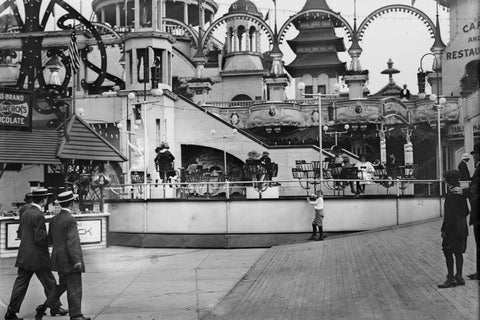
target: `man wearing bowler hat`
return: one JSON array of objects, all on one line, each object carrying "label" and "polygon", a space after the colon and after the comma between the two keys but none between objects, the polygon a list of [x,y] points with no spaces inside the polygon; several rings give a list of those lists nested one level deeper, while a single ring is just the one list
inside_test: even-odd
[{"label": "man wearing bowler hat", "polygon": [[41,320],[47,307],[52,308],[63,292],[67,291],[70,320],[91,320],[82,315],[81,309],[82,291],[82,278],[81,273],[85,272],[83,257],[77,225],[75,218],[71,215],[71,210],[75,197],[72,191],[67,191],[58,195],[57,201],[61,207],[61,211],[53,217],[50,223],[48,238],[53,244],[53,249],[51,259],[51,264],[52,270],[57,271],[59,275],[59,284],[55,289],[51,291],[47,299],[44,304],[37,307],[35,319]]},{"label": "man wearing bowler hat", "polygon": [[[47,189],[40,188],[31,192],[32,205],[21,214],[19,230],[20,229],[19,235],[21,240],[15,265],[18,269],[18,274],[13,286],[11,298],[5,316],[5,320],[21,320],[16,314],[19,310],[26,294],[31,277],[35,274],[43,286],[46,297],[51,293],[56,286],[56,281],[50,269],[50,259],[48,247],[48,242],[44,216],[42,212],[42,207],[46,204],[49,194]],[[61,308],[61,304],[58,298],[51,303],[51,315],[64,315],[69,312]]]}]

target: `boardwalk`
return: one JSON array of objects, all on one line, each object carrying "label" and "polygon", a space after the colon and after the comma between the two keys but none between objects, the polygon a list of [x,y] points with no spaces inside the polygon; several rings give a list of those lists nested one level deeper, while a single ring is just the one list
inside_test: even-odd
[{"label": "boardwalk", "polygon": [[[403,319],[479,319],[479,282],[468,280],[465,286],[447,289],[438,289],[437,285],[445,280],[446,271],[444,259],[440,246],[440,219],[426,223],[380,231],[327,239],[322,242],[312,242],[275,247],[268,250],[239,283],[210,313],[202,318],[206,320],[221,319],[229,320],[332,319],[386,319],[390,320]],[[471,233],[464,265],[464,274],[470,273],[474,268],[474,241]]]}]

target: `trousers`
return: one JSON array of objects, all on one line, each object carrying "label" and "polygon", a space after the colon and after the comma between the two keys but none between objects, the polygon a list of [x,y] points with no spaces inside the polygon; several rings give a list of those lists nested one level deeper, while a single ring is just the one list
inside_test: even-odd
[{"label": "trousers", "polygon": [[476,247],[476,273],[479,274],[480,274],[480,224],[475,224],[477,225],[473,225],[473,229]]},{"label": "trousers", "polygon": [[[15,280],[9,305],[7,309],[9,313],[19,313],[21,305],[25,297],[29,284],[31,277],[35,274],[43,286],[45,295],[48,297],[51,292],[53,291],[56,286],[56,282],[55,278],[53,274],[50,270],[40,270],[34,271],[21,268],[18,268],[16,280]],[[52,300],[51,304],[52,308],[57,308],[61,306],[59,299],[60,295],[56,299]]]},{"label": "trousers", "polygon": [[59,272],[59,283],[50,293],[44,305],[51,308],[59,298],[66,290],[67,296],[68,306],[70,318],[73,318],[82,315],[81,309],[82,291],[82,280],[81,273],[63,273]]}]

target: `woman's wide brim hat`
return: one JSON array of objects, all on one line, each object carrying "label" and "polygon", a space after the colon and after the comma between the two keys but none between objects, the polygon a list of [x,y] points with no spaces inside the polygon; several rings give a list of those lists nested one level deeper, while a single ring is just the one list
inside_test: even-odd
[{"label": "woman's wide brim hat", "polygon": [[41,197],[46,197],[52,195],[52,193],[50,193],[49,194],[48,189],[44,188],[39,188],[32,190],[30,197],[34,198]]},{"label": "woman's wide brim hat", "polygon": [[71,191],[67,191],[59,194],[57,199],[56,202],[61,203],[62,203],[75,200],[76,199],[76,195]]},{"label": "woman's wide brim hat", "polygon": [[260,158],[260,154],[256,151],[251,151],[248,153],[248,157],[251,158],[255,159]]}]

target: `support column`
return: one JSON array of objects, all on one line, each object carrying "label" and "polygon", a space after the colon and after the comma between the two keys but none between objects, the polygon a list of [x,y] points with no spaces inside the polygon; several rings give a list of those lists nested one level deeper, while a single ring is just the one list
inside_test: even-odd
[{"label": "support column", "polygon": [[238,47],[238,40],[237,31],[235,30],[233,30],[233,52],[236,52]]},{"label": "support column", "polygon": [[121,12],[120,3],[115,5],[115,13],[116,27],[119,28],[121,27]]},{"label": "support column", "polygon": [[257,31],[255,33],[256,39],[255,37],[256,43],[256,52],[260,52],[260,33],[261,32]]},{"label": "support column", "polygon": [[188,5],[185,1],[183,4],[183,22],[187,25],[189,24],[188,17]]},{"label": "support column", "polygon": [[101,17],[100,19],[102,23],[105,23],[105,10],[103,7],[101,10]]},{"label": "support column", "polygon": [[245,44],[245,49],[248,53],[250,50],[250,41],[251,39],[250,34],[249,32],[245,32],[246,42],[245,40],[246,46]]},{"label": "support column", "polygon": [[140,29],[140,1],[138,0],[134,0],[134,27],[135,31],[139,31]]},{"label": "support column", "polygon": [[226,41],[227,53],[230,53],[232,51],[232,47],[231,38],[230,30],[227,29],[226,36]]}]

